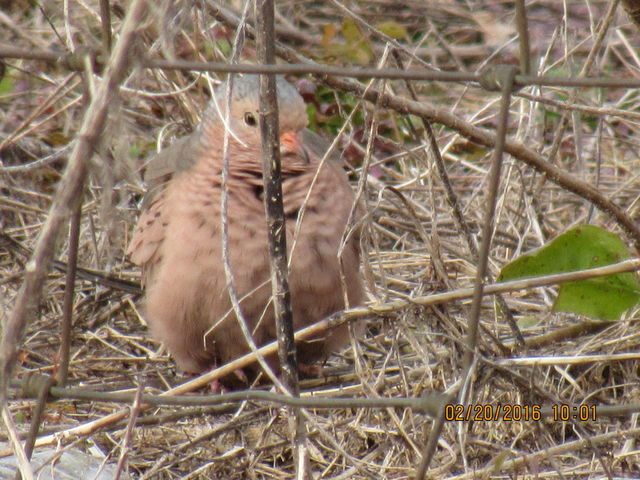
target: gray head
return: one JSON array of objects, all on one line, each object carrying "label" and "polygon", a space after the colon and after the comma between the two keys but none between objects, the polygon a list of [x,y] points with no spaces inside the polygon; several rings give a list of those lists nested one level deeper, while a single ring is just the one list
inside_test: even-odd
[{"label": "gray head", "polygon": [[[165,181],[169,175],[191,168],[199,156],[193,149],[203,146],[208,149],[213,145],[218,148],[222,147],[222,137],[225,131],[222,120],[227,104],[226,98],[227,82],[218,87],[210,104],[204,113],[202,121],[195,133],[195,143],[192,136],[185,137],[153,157],[148,163],[145,173],[145,178],[151,189]],[[258,123],[259,95],[259,75],[235,75],[232,84],[230,125],[232,133],[229,138],[234,138],[247,148],[260,149],[260,135]],[[293,86],[281,77],[277,77],[277,91],[279,107],[279,115],[281,155],[291,155],[308,160],[307,148],[304,144],[308,131],[303,135],[302,131],[307,124],[306,107],[301,97]],[[153,194],[144,198],[147,203],[153,199]]]},{"label": "gray head", "polygon": [[[259,75],[234,75],[231,85],[231,112],[230,119],[233,132],[241,138],[246,134],[253,136],[258,127],[259,115]],[[276,89],[279,111],[279,120],[280,132],[298,132],[305,128],[308,121],[304,101],[296,89],[281,76],[276,76]],[[228,80],[216,88],[213,101],[217,104],[209,106],[208,113],[217,117],[226,110],[229,80]]]}]

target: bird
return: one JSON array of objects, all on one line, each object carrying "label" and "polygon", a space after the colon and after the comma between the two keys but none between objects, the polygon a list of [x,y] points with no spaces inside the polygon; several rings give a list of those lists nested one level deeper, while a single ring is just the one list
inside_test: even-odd
[{"label": "bird", "polygon": [[[236,75],[215,90],[199,124],[192,133],[178,140],[149,160],[143,177],[148,188],[127,252],[133,263],[141,266],[144,286],[143,313],[153,338],[163,343],[180,369],[186,373],[199,374],[251,351],[241,332],[232,304],[223,264],[222,193],[222,174],[225,151],[228,159],[227,196],[229,263],[242,314],[258,347],[276,339],[275,317],[271,295],[270,272],[259,122],[259,79],[257,75]],[[279,131],[283,200],[289,268],[288,273],[294,329],[310,325],[340,310],[362,304],[365,294],[360,271],[360,225],[364,210],[357,200],[337,153],[322,161],[329,145],[323,137],[307,129],[306,104],[293,85],[278,75],[275,80],[279,110]],[[309,365],[323,360],[349,343],[348,326],[342,325],[327,333],[296,344],[299,365]],[[268,363],[277,370],[279,366],[276,358],[268,358]],[[301,221],[295,241],[296,223]]]}]

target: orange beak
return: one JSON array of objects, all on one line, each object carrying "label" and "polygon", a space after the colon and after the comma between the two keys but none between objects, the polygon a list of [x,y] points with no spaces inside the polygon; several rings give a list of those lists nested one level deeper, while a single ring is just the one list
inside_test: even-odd
[{"label": "orange beak", "polygon": [[281,156],[284,156],[290,154],[300,157],[306,162],[304,163],[309,163],[308,153],[306,151],[300,137],[297,132],[289,131],[283,133],[280,137],[280,150]]}]

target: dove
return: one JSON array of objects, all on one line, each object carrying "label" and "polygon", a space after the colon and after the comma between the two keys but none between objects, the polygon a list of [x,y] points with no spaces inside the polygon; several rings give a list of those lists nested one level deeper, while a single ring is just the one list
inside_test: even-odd
[{"label": "dove", "polygon": [[[142,267],[144,289],[143,312],[152,337],[164,343],[180,370],[191,373],[199,373],[236,358],[251,351],[241,332],[232,304],[223,263],[222,180],[226,131],[228,163],[227,202],[229,263],[242,314],[258,347],[276,339],[275,317],[271,296],[268,232],[265,215],[261,140],[259,126],[259,79],[257,75],[242,75],[217,87],[196,129],[156,155],[148,162],[144,176],[148,189],[127,252],[132,262]],[[289,278],[294,330],[312,324],[342,309],[363,303],[364,292],[360,271],[360,236],[358,222],[363,215],[363,207],[358,203],[337,154],[322,163],[328,145],[323,138],[307,129],[306,106],[296,89],[282,77],[277,77],[277,89],[283,199],[289,266]],[[298,360],[302,364],[313,364],[345,346],[349,340],[347,326],[343,325],[316,338],[297,343]],[[269,363],[278,369],[277,359],[269,358]],[[231,109],[226,113],[228,98]]]}]

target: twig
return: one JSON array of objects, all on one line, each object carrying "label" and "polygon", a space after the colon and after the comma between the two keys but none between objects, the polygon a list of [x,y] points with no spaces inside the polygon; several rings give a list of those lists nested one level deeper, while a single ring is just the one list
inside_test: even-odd
[{"label": "twig", "polygon": [[515,16],[518,33],[519,45],[520,74],[529,75],[531,66],[530,53],[529,33],[526,13],[525,0],[516,0],[515,5]]},{"label": "twig", "polygon": [[23,173],[36,170],[48,165],[58,160],[62,157],[68,154],[71,149],[69,146],[65,146],[58,150],[44,157],[25,164],[6,166],[1,166],[3,162],[0,156],[0,174],[5,173]]},{"label": "twig", "polygon": [[[337,67],[326,65],[294,61],[288,64],[278,65],[233,64],[220,62],[204,62],[174,59],[170,60],[139,58],[140,66],[144,68],[156,68],[168,70],[201,71],[224,73],[236,73],[296,75],[311,74],[322,76],[361,78],[406,79],[411,80],[433,81],[478,82],[480,77],[478,73],[451,72],[424,70],[404,70],[392,68],[382,69],[370,68]],[[585,88],[640,88],[640,80],[629,78],[597,77],[582,78],[572,77],[516,75],[513,82],[518,87],[531,85]],[[0,58],[11,58],[61,62],[65,60],[64,65],[71,69],[82,69],[75,64],[67,65],[69,54],[46,51],[34,51],[12,47],[5,44],[0,44]]]},{"label": "twig", "polygon": [[423,450],[421,458],[414,477],[415,480],[420,480],[424,479],[436,449],[445,421],[445,410],[443,405],[443,407],[434,418],[434,421],[426,444]]},{"label": "twig", "polygon": [[[513,81],[516,70],[514,66],[500,66],[495,71],[499,85],[502,91],[495,147],[490,167],[488,192],[481,236],[481,242],[478,254],[478,262],[474,284],[474,290],[473,299],[467,322],[467,333],[465,341],[466,348],[463,359],[462,374],[462,385],[458,397],[461,403],[467,404],[477,357],[477,344],[484,285],[491,243],[494,231],[495,210],[500,184],[500,176],[502,165],[511,97],[514,86]],[[461,439],[465,430],[464,425],[460,423],[461,441],[462,449],[466,443]],[[420,471],[424,472],[422,465],[420,465]],[[429,444],[433,441],[431,437]],[[422,478],[416,476],[417,480]]]},{"label": "twig", "polygon": [[559,365],[577,365],[594,363],[615,362],[635,360],[640,360],[640,353],[618,353],[614,354],[594,354],[574,356],[556,356],[534,357],[526,357],[503,359],[496,360],[496,364],[503,366],[536,366]]},{"label": "twig", "polygon": [[[225,129],[223,143],[223,165],[221,179],[221,214],[222,236],[222,254],[224,271],[227,284],[227,288],[233,311],[245,341],[252,353],[256,353],[256,359],[264,372],[275,385],[286,392],[286,388],[280,381],[269,366],[264,357],[259,354],[259,350],[253,338],[252,333],[249,328],[241,307],[230,259],[228,203],[229,189],[228,185],[229,171],[229,139],[233,132],[228,128],[231,111],[231,106],[233,86],[233,77],[231,74],[227,80],[225,96],[225,114],[224,119]],[[241,22],[236,27],[233,52],[230,62],[234,65],[239,57],[243,45],[245,33],[245,22],[249,12],[250,1],[246,0]]]},{"label": "twig", "polygon": [[[484,290],[484,296],[541,287],[570,282],[585,280],[602,276],[634,271],[640,269],[640,257],[605,266],[579,271],[542,276],[485,285]],[[413,306],[429,306],[473,297],[473,288],[464,288],[442,293],[416,297],[405,300],[399,300],[382,304],[376,304],[365,307],[354,308],[340,312],[326,320],[332,326],[339,324],[344,320],[348,320],[364,317],[371,314],[384,315],[400,311],[401,309]],[[302,334],[306,335],[306,329],[297,333]]]},{"label": "twig", "polygon": [[[288,270],[286,236],[286,229],[282,199],[282,192],[279,147],[278,105],[276,95],[276,78],[272,75],[260,75],[260,129],[262,145],[262,158],[265,190],[264,203],[268,231],[269,251],[273,303],[275,312],[277,336],[279,346],[278,351],[284,382],[295,396],[299,392],[298,381],[297,364],[293,339],[293,317],[291,307],[291,298],[288,280]],[[259,61],[264,64],[271,64],[275,63],[274,34],[274,11],[273,0],[259,0],[256,4],[255,14],[257,19],[258,49]]]},{"label": "twig", "polygon": [[[56,381],[62,386],[66,386],[67,381],[70,357],[70,351],[76,276],[77,268],[81,218],[82,218],[82,204],[84,180],[78,188],[80,200],[76,202],[70,220],[68,257],[66,274],[62,316],[61,325],[60,345],[58,358],[60,363]],[[92,96],[89,85],[89,78],[93,73],[89,64],[82,75],[83,85],[83,99],[85,108],[90,104]]]},{"label": "twig", "polygon": [[25,452],[21,444],[12,418],[8,408],[6,405],[2,405],[2,418],[6,429],[8,433],[10,442],[17,461],[18,468],[24,480],[34,480],[34,475]]},{"label": "twig", "polygon": [[37,384],[36,402],[32,414],[30,429],[26,440],[24,448],[26,456],[30,461],[31,458],[39,430],[42,424],[42,417],[49,394],[51,386],[55,383],[52,377],[46,375],[39,377],[43,380]]},{"label": "twig", "polygon": [[[80,388],[73,388],[52,386],[49,391],[52,397],[61,399],[82,400],[93,402],[99,401],[115,403],[133,403],[139,398],[140,405],[146,408],[152,406],[220,406],[240,403],[250,401],[259,401],[267,403],[291,407],[314,409],[377,408],[408,408],[435,417],[443,404],[451,399],[447,396],[436,393],[424,393],[419,397],[407,398],[379,397],[375,398],[337,397],[325,398],[310,394],[299,397],[293,397],[289,395],[257,390],[248,390],[212,395],[176,395],[172,396],[147,394],[137,391],[133,393],[126,392],[118,393],[103,392]],[[25,395],[33,392],[22,390]],[[40,375],[35,379],[30,379],[26,382],[39,379]]]},{"label": "twig", "polygon": [[[142,290],[139,283],[121,279],[107,273],[91,269],[81,267],[77,267],[77,276],[85,280],[103,285],[110,288],[134,294],[141,294]],[[0,232],[0,246],[16,251],[21,255],[28,258],[33,252],[14,239],[9,235]],[[52,264],[54,268],[62,272],[66,272],[69,267],[66,263],[55,259]]]},{"label": "twig", "polygon": [[63,312],[61,322],[61,333],[60,346],[58,355],[59,359],[59,368],[57,378],[58,383],[63,386],[66,385],[68,374],[71,337],[76,274],[77,270],[77,264],[79,237],[81,217],[81,205],[78,201],[71,218],[69,232],[69,245],[68,266],[66,274],[63,307]]},{"label": "twig", "polygon": [[100,0],[100,15],[101,19],[102,39],[102,47],[106,55],[111,51],[112,40],[111,23],[111,11],[110,6],[108,0]]},{"label": "twig", "polygon": [[496,143],[489,173],[488,195],[486,201],[486,208],[482,228],[480,248],[478,254],[478,264],[474,284],[474,293],[472,305],[468,320],[466,343],[467,347],[463,360],[463,372],[462,377],[466,379],[470,375],[476,352],[479,320],[485,279],[491,242],[493,236],[495,208],[500,184],[500,176],[502,165],[502,159],[504,150],[511,97],[513,89],[513,79],[515,75],[515,67],[508,66],[500,75],[502,93],[496,138]]},{"label": "twig", "polygon": [[[294,339],[293,314],[291,304],[291,294],[289,286],[286,235],[286,225],[283,205],[279,148],[279,138],[278,105],[276,91],[276,79],[274,75],[260,75],[260,111],[259,120],[262,149],[263,179],[265,192],[264,203],[268,233],[269,255],[273,304],[274,308],[279,362],[283,380],[293,398],[299,396],[298,364]],[[269,65],[275,64],[275,51],[274,4],[273,0],[255,0],[255,11],[257,42],[257,56],[260,64]],[[293,434],[295,475],[298,480],[308,479],[308,453],[304,417],[298,408],[290,408],[290,426]]]},{"label": "twig", "polygon": [[125,469],[126,463],[131,445],[133,433],[137,418],[142,409],[141,404],[142,388],[142,384],[139,384],[134,396],[132,405],[130,411],[130,415],[121,444],[121,450],[116,469],[114,480],[120,480],[123,470]]}]

